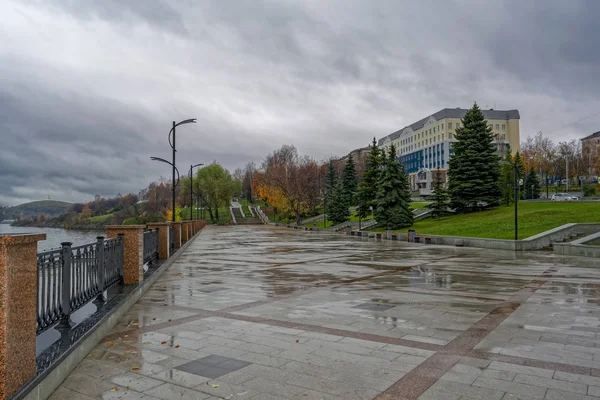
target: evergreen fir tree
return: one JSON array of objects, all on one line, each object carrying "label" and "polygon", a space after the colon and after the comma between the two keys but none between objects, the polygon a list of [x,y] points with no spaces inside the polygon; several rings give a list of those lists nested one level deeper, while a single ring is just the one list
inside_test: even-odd
[{"label": "evergreen fir tree", "polygon": [[348,200],[341,180],[337,182],[337,183],[333,189],[328,205],[328,211],[329,219],[335,224],[339,224],[344,222],[348,220],[350,215]]},{"label": "evergreen fir tree", "polygon": [[347,199],[347,203],[351,205],[354,204],[354,198],[357,187],[357,182],[355,165],[352,154],[349,154],[345,167],[342,173],[342,179],[344,192]]},{"label": "evergreen fir tree", "polygon": [[377,195],[378,181],[381,173],[380,169],[381,163],[381,152],[377,145],[375,137],[370,147],[370,151],[367,157],[367,167],[360,180],[357,191],[358,205],[358,213],[361,218],[366,218],[370,212],[370,207],[376,208],[375,201]]},{"label": "evergreen fir tree", "polygon": [[330,160],[328,168],[328,171],[325,184],[325,198],[328,202],[329,201],[333,193],[335,187],[337,183],[337,174],[334,167],[333,160]]},{"label": "evergreen fir tree", "polygon": [[535,173],[533,168],[531,168],[527,176],[526,183],[527,186],[525,192],[526,194],[525,199],[536,199],[540,198],[540,181],[538,175]]},{"label": "evergreen fir tree", "polygon": [[[514,194],[513,190],[514,180],[514,166],[506,164],[501,164],[501,182],[502,198],[504,202],[505,200],[507,207],[513,200]],[[513,158],[509,152],[506,153],[505,160],[512,164],[514,162]]]},{"label": "evergreen fir tree", "polygon": [[[526,189],[524,186],[522,191],[521,189],[521,185],[525,186],[524,185],[525,170],[525,166],[519,152],[517,151],[514,158],[514,162],[517,166],[518,173],[517,174],[518,194],[518,199],[524,199],[526,194]],[[514,179],[514,171],[513,173],[513,181]],[[522,182],[524,183],[519,183]]]},{"label": "evergreen fir tree", "polygon": [[376,200],[376,206],[374,215],[377,222],[386,228],[393,229],[397,229],[412,225],[413,221],[413,215],[410,209],[410,191],[407,177],[402,166],[396,159],[396,155],[395,146],[392,144],[387,155],[383,159],[383,169],[378,184],[378,188]]},{"label": "evergreen fir tree", "polygon": [[431,198],[432,203],[428,207],[432,209],[432,218],[438,218],[446,214],[447,212],[449,198],[447,193],[443,186],[442,181],[442,176],[439,165],[434,173],[433,190]]},{"label": "evergreen fir tree", "polygon": [[454,153],[448,163],[448,178],[449,184],[448,191],[451,198],[451,206],[459,211],[463,211],[498,205],[502,194],[500,184],[500,171],[499,158],[494,144],[494,137],[489,126],[477,104],[474,105],[461,121],[461,127],[456,130],[455,136],[457,140],[453,145]]}]

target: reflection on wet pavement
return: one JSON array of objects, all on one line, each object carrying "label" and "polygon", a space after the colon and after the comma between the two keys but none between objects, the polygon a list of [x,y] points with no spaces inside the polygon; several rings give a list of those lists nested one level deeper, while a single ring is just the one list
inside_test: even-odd
[{"label": "reflection on wet pavement", "polygon": [[[600,395],[599,309],[600,277],[595,260],[571,259],[549,253],[519,253],[390,242],[265,227],[207,228],[77,368],[55,393],[53,398],[154,398],[326,399],[419,398],[423,399],[560,398],[579,395],[588,400]],[[399,386],[412,387],[410,392],[396,392]],[[400,378],[413,384],[394,385]]]}]

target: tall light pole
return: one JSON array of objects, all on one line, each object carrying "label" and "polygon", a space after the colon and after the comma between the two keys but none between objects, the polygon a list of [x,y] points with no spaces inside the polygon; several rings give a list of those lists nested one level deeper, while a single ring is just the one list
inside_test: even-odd
[{"label": "tall light pole", "polygon": [[[171,165],[173,170],[173,178],[172,185],[173,199],[172,214],[172,221],[175,221],[175,189],[178,184],[179,184],[180,178],[179,172],[178,170],[174,165],[174,164],[162,158],[156,157],[150,157],[151,160],[162,162]],[[175,170],[177,173],[177,184],[175,181]]]},{"label": "tall light pole", "polygon": [[510,165],[514,168],[514,181],[513,185],[514,189],[514,225],[515,231],[514,235],[515,237],[514,241],[518,240],[518,201],[517,196],[518,174],[518,164],[514,163],[507,160],[501,160],[501,164]]},{"label": "tall light pole", "polygon": [[201,163],[193,165],[192,166],[191,164],[189,172],[190,182],[190,220],[194,219],[193,218],[193,214],[192,210],[193,204],[193,176],[192,172],[193,168],[204,165]]},{"label": "tall light pole", "polygon": [[[179,122],[173,121],[173,126],[169,134],[169,143],[172,148],[172,163],[170,163],[172,166],[172,174],[173,182],[175,181],[176,159],[176,127],[180,125],[191,123],[196,123],[196,118],[191,118],[193,119],[189,119]],[[175,207],[176,198],[175,187],[173,187],[172,200],[172,220],[174,223],[175,219],[176,205]],[[171,143],[171,132],[173,139]]]}]

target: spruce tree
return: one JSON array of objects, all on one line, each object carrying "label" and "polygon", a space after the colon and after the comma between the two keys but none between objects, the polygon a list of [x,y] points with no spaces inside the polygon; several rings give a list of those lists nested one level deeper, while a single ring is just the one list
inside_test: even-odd
[{"label": "spruce tree", "polygon": [[376,199],[375,218],[379,224],[385,228],[396,229],[412,225],[413,221],[413,214],[410,208],[410,197],[411,193],[409,188],[408,179],[401,164],[397,162],[395,147],[392,143],[389,149],[388,154],[383,157],[383,169],[378,184],[378,189]]},{"label": "spruce tree", "polygon": [[475,210],[479,208],[497,206],[501,197],[499,156],[494,145],[494,137],[491,130],[476,102],[473,107],[469,110],[461,121],[461,127],[456,130],[455,137],[457,141],[453,145],[454,153],[448,163],[448,178],[449,184],[448,191],[451,198],[451,206],[459,211]]},{"label": "spruce tree", "polygon": [[342,173],[342,180],[344,192],[347,199],[347,203],[351,205],[354,204],[354,198],[357,187],[357,182],[355,165],[352,154],[349,154],[346,163],[345,167]]},{"label": "spruce tree", "polygon": [[442,181],[442,177],[439,165],[434,173],[433,190],[431,198],[432,202],[429,206],[432,210],[432,218],[438,218],[446,214],[447,212],[449,198],[447,193],[443,186]]},{"label": "spruce tree", "polygon": [[540,196],[540,181],[538,175],[535,173],[533,168],[531,168],[527,176],[526,183],[527,186],[525,192],[526,194],[525,199],[538,199]]},{"label": "spruce tree", "polygon": [[[514,181],[514,166],[507,164],[501,164],[501,182],[502,198],[504,202],[505,200],[507,207],[514,199],[513,191]],[[505,160],[512,164],[514,162],[513,158],[509,152],[506,152]]]},{"label": "spruce tree", "polygon": [[376,208],[375,201],[377,195],[378,181],[381,173],[380,169],[381,163],[381,152],[377,145],[375,137],[370,147],[370,151],[367,157],[367,167],[360,180],[357,191],[358,205],[358,213],[361,218],[366,218],[370,212],[370,207]]},{"label": "spruce tree", "polygon": [[329,219],[335,224],[339,224],[344,222],[348,220],[350,216],[348,200],[343,185],[342,180],[338,181],[333,189],[328,205]]},{"label": "spruce tree", "polygon": [[329,161],[328,171],[325,184],[325,199],[328,203],[333,193],[335,187],[337,183],[337,174],[332,160]]}]

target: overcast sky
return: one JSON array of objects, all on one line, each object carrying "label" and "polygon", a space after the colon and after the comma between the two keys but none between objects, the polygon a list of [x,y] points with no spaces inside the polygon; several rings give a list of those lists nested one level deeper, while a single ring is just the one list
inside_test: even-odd
[{"label": "overcast sky", "polygon": [[216,161],[231,170],[250,161],[260,161],[266,153],[284,144],[294,144],[300,152],[322,160],[331,155],[342,155],[445,107],[470,107],[475,100],[482,107],[520,110],[522,138],[541,130],[557,141],[575,138],[600,130],[600,24],[600,0],[483,1],[475,0],[368,1],[150,0],[2,0],[0,8],[0,204],[10,205],[48,197],[69,201],[89,201],[95,193],[104,196],[137,191],[161,176],[170,176],[169,166],[148,160],[150,156],[170,158],[167,135],[173,121],[196,117],[199,123],[178,128],[178,163],[183,174],[191,163]]}]

